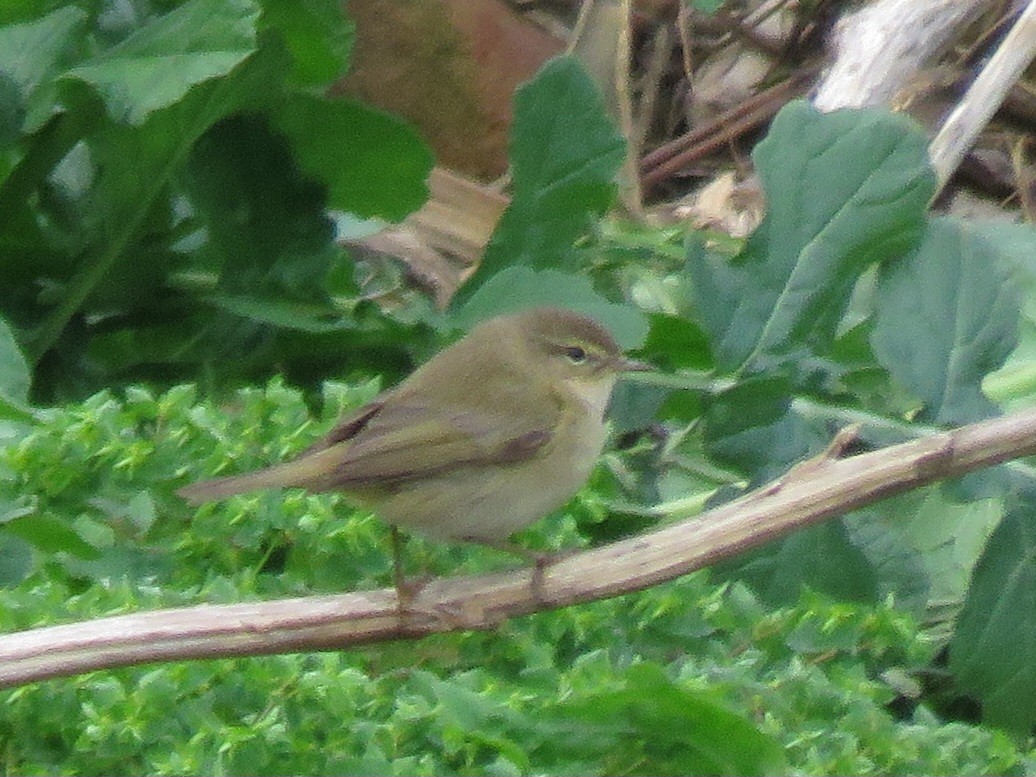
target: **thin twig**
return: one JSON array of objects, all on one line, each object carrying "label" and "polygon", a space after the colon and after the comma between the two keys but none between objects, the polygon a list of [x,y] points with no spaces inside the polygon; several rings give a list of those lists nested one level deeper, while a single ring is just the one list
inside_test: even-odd
[{"label": "thin twig", "polygon": [[786,102],[805,92],[817,71],[816,67],[807,67],[800,70],[788,79],[761,92],[703,126],[661,146],[643,157],[640,162],[641,184],[646,191],[669,177],[691,163],[753,128],[763,124],[775,115]]}]

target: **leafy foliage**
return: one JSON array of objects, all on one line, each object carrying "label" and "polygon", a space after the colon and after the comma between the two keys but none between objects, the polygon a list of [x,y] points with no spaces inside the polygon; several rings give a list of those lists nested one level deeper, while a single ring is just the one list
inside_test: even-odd
[{"label": "leafy foliage", "polygon": [[515,95],[515,108],[510,155],[513,168],[513,200],[501,218],[480,263],[479,271],[458,294],[459,302],[503,268],[516,263],[537,268],[570,269],[573,263],[573,243],[590,229],[593,217],[602,216],[614,198],[613,180],[625,154],[624,140],[604,113],[603,103],[592,82],[573,59],[558,58],[544,66],[534,82],[519,88]]},{"label": "leafy foliage", "polygon": [[[657,297],[653,328],[662,325],[662,312],[697,322],[700,332],[671,320],[667,338],[648,336],[662,359],[711,372],[685,371],[680,391],[662,400],[659,415],[682,427],[664,461],[672,463],[661,493],[671,496],[678,515],[690,489],[723,500],[748,485],[774,478],[798,461],[821,450],[838,427],[860,422],[862,446],[880,446],[931,433],[934,425],[964,424],[1001,412],[986,394],[995,371],[1031,363],[1031,347],[1015,350],[1036,236],[1030,228],[1000,231],[924,214],[934,181],[926,163],[923,138],[907,120],[870,110],[821,115],[802,103],[782,110],[754,157],[769,200],[766,219],[740,250],[719,250],[692,236],[686,267],[670,270],[671,290]],[[1036,589],[1024,559],[1024,531],[1035,470],[1016,462],[934,489],[912,501],[898,499],[762,547],[723,567],[724,574],[746,581],[770,604],[790,604],[805,586],[845,600],[878,602],[890,596],[920,612],[936,600],[932,593],[953,590],[962,620],[945,624],[955,667],[992,720],[1026,730],[1036,721],[1031,704],[1036,657],[1026,631],[1001,628],[1029,610]],[[944,529],[920,508],[926,503],[943,505]],[[977,536],[968,520],[978,519],[977,540],[948,544],[935,536]],[[1019,404],[1027,387],[1001,397]],[[987,547],[982,540],[1003,519]]]},{"label": "leafy foliage", "polygon": [[[569,509],[527,532],[526,541],[543,547],[603,541],[736,495],[823,448],[839,426],[861,423],[861,447],[883,446],[1029,404],[1036,389],[1036,236],[1030,227],[966,224],[925,214],[933,186],[922,134],[906,119],[871,110],[819,114],[803,102],[787,106],[753,156],[769,202],[766,220],[742,246],[719,236],[594,223],[610,205],[623,147],[586,75],[570,59],[558,59],[518,93],[513,132],[513,197],[476,275],[444,313],[412,294],[392,312],[372,303],[339,245],[329,207],[367,218],[397,220],[421,204],[430,155],[406,124],[359,104],[314,96],[346,63],[353,33],[331,0],[190,0],[116,13],[116,4],[0,7],[0,211],[0,581],[11,588],[0,613],[5,630],[144,607],[351,589],[378,584],[389,571],[377,522],[365,514],[335,515],[335,498],[259,493],[204,507],[191,518],[170,493],[184,479],[257,467],[299,451],[340,410],[360,404],[419,360],[477,319],[536,303],[563,304],[595,315],[668,374],[621,387],[612,406],[620,443]],[[63,771],[72,750],[82,771],[492,773],[1018,772],[1021,757],[1003,736],[961,724],[942,724],[924,699],[895,719],[890,676],[913,678],[933,657],[909,616],[943,614],[931,638],[949,647],[949,668],[991,721],[1024,733],[1036,723],[1031,534],[1034,468],[1018,462],[897,499],[765,546],[715,571],[719,588],[696,576],[626,599],[533,618],[489,635],[455,636],[353,655],[303,656],[134,670],[90,677],[87,692],[62,681],[10,693],[1,732],[12,771]],[[241,392],[221,409],[176,382],[190,378],[219,391],[276,371],[310,389],[331,373],[354,379],[324,395],[320,421],[281,381]],[[416,542],[415,562],[434,572],[483,569],[495,561],[483,553]],[[30,409],[68,396],[84,400],[53,412]]]},{"label": "leafy foliage", "polygon": [[[769,609],[742,584],[715,584],[704,572],[619,599],[518,619],[491,633],[452,634],[352,651],[154,665],[43,682],[0,693],[6,711],[0,723],[6,769],[18,773],[152,773],[611,774],[934,773],[1021,774],[1025,755],[1005,735],[971,725],[942,722],[931,708],[899,692],[932,658],[934,648],[909,616],[886,605],[850,605],[806,593],[792,607]],[[313,417],[300,393],[276,379],[264,388],[239,391],[231,413],[185,386],[157,395],[133,388],[119,401],[106,392],[55,411],[1,457],[0,502],[10,507],[30,494],[37,514],[68,517],[76,542],[55,534],[35,552],[46,560],[19,583],[9,582],[0,611],[2,632],[141,609],[382,586],[391,578],[384,525],[325,496],[246,494],[192,512],[170,493],[190,472],[245,468],[288,455],[307,445],[341,413],[371,398],[378,383],[327,384],[323,415]],[[413,541],[411,561],[432,572],[477,572],[514,563],[490,550]],[[588,489],[563,513],[531,530],[530,542],[577,545],[580,521],[598,497]]]},{"label": "leafy foliage", "polygon": [[315,0],[290,13],[283,2],[190,0],[163,12],[143,2],[125,15],[66,6],[0,30],[0,71],[15,88],[8,96],[21,123],[0,148],[0,206],[9,216],[0,227],[0,277],[7,291],[0,309],[34,369],[34,396],[42,402],[79,394],[122,376],[189,376],[206,369],[217,381],[244,374],[274,356],[291,369],[291,333],[319,329],[325,340],[309,338],[307,351],[319,360],[351,347],[391,342],[391,327],[355,316],[360,296],[325,210],[329,204],[361,215],[398,219],[422,203],[431,156],[412,130],[398,120],[356,103],[313,96],[310,87],[332,80],[343,69],[351,35],[335,2]]}]

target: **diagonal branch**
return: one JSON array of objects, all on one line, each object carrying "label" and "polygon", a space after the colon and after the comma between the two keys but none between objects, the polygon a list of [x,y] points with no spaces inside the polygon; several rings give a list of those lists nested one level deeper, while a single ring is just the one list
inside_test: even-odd
[{"label": "diagonal branch", "polygon": [[842,431],[828,452],[797,466],[776,482],[690,520],[562,559],[545,568],[541,589],[533,593],[530,568],[492,575],[438,579],[423,589],[406,612],[399,611],[393,589],[232,605],[203,605],[103,618],[86,622],[36,629],[0,637],[0,687],[95,670],[150,662],[336,649],[390,639],[413,638],[436,632],[464,629],[488,629],[511,617],[636,591],[714,563],[798,529],[912,489],[1036,452],[1036,409],[847,458],[839,457],[851,432]]}]

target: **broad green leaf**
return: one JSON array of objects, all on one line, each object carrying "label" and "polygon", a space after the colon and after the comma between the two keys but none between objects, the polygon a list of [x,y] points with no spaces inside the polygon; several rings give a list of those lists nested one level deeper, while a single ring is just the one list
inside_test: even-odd
[{"label": "broad green leaf", "polygon": [[364,217],[380,217],[390,221],[399,221],[424,203],[428,194],[426,181],[434,162],[431,152],[411,127],[398,118],[348,99],[331,99],[299,93],[291,96],[279,109],[274,120],[277,127],[290,138],[299,165],[310,177],[328,184],[328,205]]},{"label": "broad green leaf", "polygon": [[722,369],[730,371],[826,354],[829,350],[857,279],[868,266],[910,248],[920,233],[935,180],[927,161],[925,136],[911,120],[876,109],[845,110],[823,115],[802,101],[784,106],[753,155],[767,200],[767,217],[734,260],[691,249],[688,262],[697,313],[712,339],[713,350]]},{"label": "broad green leaf", "polygon": [[748,719],[724,707],[710,694],[685,688],[670,680],[658,664],[645,662],[631,666],[625,673],[625,688],[617,691],[609,690],[566,704],[588,729],[584,736],[600,726],[601,741],[617,740],[611,748],[600,747],[600,756],[609,756],[604,773],[652,774],[766,775],[786,773],[787,767],[781,747],[774,739],[764,734]]},{"label": "broad green leaf", "polygon": [[591,317],[609,329],[622,348],[626,350],[640,348],[648,334],[648,320],[639,310],[631,306],[610,302],[596,293],[587,278],[550,270],[537,271],[526,267],[513,267],[500,272],[484,284],[451,318],[458,327],[468,329],[479,321],[506,313],[539,306],[553,306],[567,308]]},{"label": "broad green leaf", "polygon": [[148,23],[121,42],[84,63],[70,69],[64,77],[82,81],[95,88],[113,120],[140,126],[154,111],[178,103],[195,85],[227,74],[256,51],[256,26],[260,11],[252,0],[191,0]]},{"label": "broad green leaf", "polygon": [[1036,491],[1030,488],[1021,492],[1008,507],[1005,516],[990,538],[973,574],[970,588],[950,646],[950,667],[963,687],[982,701],[984,717],[991,722],[1020,732],[1029,732],[1036,721],[1036,622]]},{"label": "broad green leaf", "polygon": [[903,515],[888,515],[879,505],[851,513],[843,519],[850,543],[862,553],[875,580],[875,602],[893,596],[897,608],[922,616],[929,601],[932,584],[926,569],[924,555],[904,540]]},{"label": "broad green leaf", "polygon": [[[0,103],[0,122],[3,126],[0,136],[0,150],[6,145],[12,145],[20,132],[33,132],[48,121],[58,110],[55,104],[57,92],[54,81],[82,34],[86,13],[80,8],[67,5],[33,21],[0,28]],[[0,182],[8,175],[0,159]],[[9,214],[12,208],[4,202],[1,210]]]},{"label": "broad green leaf", "polygon": [[825,443],[795,416],[789,414],[791,387],[788,379],[778,374],[758,374],[746,378],[732,386],[707,396],[703,401],[702,424],[710,453],[724,464],[735,466],[758,482],[779,475],[791,465]]},{"label": "broad green leaf", "polygon": [[24,99],[44,81],[54,74],[62,58],[68,51],[76,35],[81,30],[87,14],[80,8],[70,5],[58,9],[35,21],[0,27],[0,72],[5,73],[19,89]]},{"label": "broad green leaf", "polygon": [[8,531],[28,542],[40,550],[49,553],[66,552],[80,558],[89,559],[98,558],[99,550],[88,543],[64,521],[53,516],[38,514],[14,519],[4,526]]},{"label": "broad green leaf", "polygon": [[589,230],[594,219],[604,213],[615,197],[613,180],[625,156],[625,142],[607,116],[601,96],[578,62],[570,57],[559,57],[544,65],[534,79],[517,90],[514,101],[514,118],[511,130],[510,160],[513,172],[511,203],[501,218],[488,245],[478,272],[461,290],[456,300],[461,303],[479,286],[507,266],[519,264],[540,268],[557,268],[572,264],[572,244]]},{"label": "broad green leaf", "polygon": [[935,601],[963,601],[970,578],[989,537],[1003,516],[1003,505],[1000,499],[988,499],[960,504],[947,500],[942,488],[931,488],[885,501],[871,509],[882,513],[885,521],[897,521],[907,545],[920,551],[932,587],[930,598]]},{"label": "broad green leaf", "polygon": [[761,599],[772,606],[785,606],[798,600],[804,587],[844,601],[875,602],[880,600],[879,582],[870,559],[855,543],[844,523],[837,520],[829,520],[818,525],[799,530],[782,540],[748,553],[740,558],[734,576],[750,585]]},{"label": "broad green leaf", "polygon": [[980,222],[968,221],[968,228],[990,243],[1009,268],[1010,282],[1019,288],[1022,296],[1019,326],[1018,344],[1001,368],[989,374],[983,382],[983,392],[1006,411],[1030,406],[1036,391],[1036,229],[1030,224],[1015,224],[999,222]]},{"label": "broad green leaf", "polygon": [[270,27],[279,31],[292,57],[293,73],[299,83],[310,86],[323,86],[343,73],[348,64],[355,37],[355,26],[343,18],[343,3],[338,0],[260,0],[263,10],[260,28]]},{"label": "broad green leaf", "polygon": [[207,253],[220,263],[220,290],[231,296],[256,298],[265,297],[271,302],[282,295],[281,304],[298,301],[327,303],[327,276],[339,254],[332,244],[334,226],[325,212],[325,188],[300,172],[285,138],[274,132],[260,116],[233,116],[211,127],[192,148],[187,164],[187,184],[193,203],[207,227]]},{"label": "broad green leaf", "polygon": [[650,317],[650,332],[643,347],[645,351],[659,368],[670,372],[679,369],[709,370],[714,367],[706,336],[699,326],[688,319],[661,313],[652,313]]},{"label": "broad green leaf", "polygon": [[34,556],[32,546],[24,540],[8,532],[0,526],[0,587],[5,588],[13,587],[23,581],[32,572]]},{"label": "broad green leaf", "polygon": [[[759,374],[739,382],[734,386],[705,400],[702,421],[710,453],[721,463],[745,472],[753,486],[784,476],[791,467],[824,449],[834,431],[821,422],[791,409],[789,379],[776,374]],[[842,521],[831,521],[799,530],[782,539],[765,544],[717,567],[725,576],[745,581],[769,605],[784,605],[797,601],[804,587],[845,600],[875,602],[883,592],[875,568],[877,561],[864,552],[863,544],[877,546],[880,538],[871,534],[864,541]],[[718,494],[728,499],[742,492]]]},{"label": "broad green leaf", "polygon": [[[15,144],[20,136],[25,114],[25,110],[17,84],[4,71],[0,70],[0,153]],[[0,184],[7,176],[12,166],[0,157]]]},{"label": "broad green leaf", "polygon": [[1015,345],[1019,314],[1019,293],[993,246],[963,225],[945,218],[930,222],[923,241],[912,254],[882,266],[878,286],[877,308],[872,341],[876,356],[890,373],[923,400],[926,418],[948,425],[962,424],[997,414],[997,409],[982,393],[981,384],[985,375],[1001,366]]},{"label": "broad green leaf", "polygon": [[[223,117],[266,100],[285,59],[280,52],[264,49],[224,78],[209,80],[194,87],[181,101],[150,114],[141,126],[105,122],[86,141],[100,173],[87,199],[89,211],[83,218],[93,231],[81,239],[88,242],[77,259],[74,276],[68,281],[27,348],[30,360],[35,363],[59,341],[69,321],[94,293],[103,292],[110,298],[114,289],[122,289],[121,303],[129,307],[150,305],[149,298],[138,288],[126,287],[126,279],[140,276],[141,264],[129,250],[152,220],[158,221],[157,229],[169,228],[160,220],[168,214],[167,196],[169,183],[180,174],[188,154],[198,137]],[[163,273],[150,268],[152,278],[162,279]]]}]

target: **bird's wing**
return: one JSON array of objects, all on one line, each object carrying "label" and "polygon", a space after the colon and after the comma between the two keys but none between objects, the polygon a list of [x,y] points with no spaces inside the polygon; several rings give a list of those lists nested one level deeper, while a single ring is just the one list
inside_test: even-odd
[{"label": "bird's wing", "polygon": [[324,450],[334,445],[351,439],[365,427],[372,418],[378,414],[391,395],[388,391],[380,394],[368,403],[352,413],[341,418],[325,436],[308,447],[299,455],[302,457]]},{"label": "bird's wing", "polygon": [[553,438],[562,410],[550,394],[518,387],[493,394],[493,403],[486,403],[486,394],[476,387],[467,397],[453,397],[446,403],[417,398],[404,391],[384,394],[338,423],[328,435],[295,459],[257,471],[194,483],[178,490],[179,496],[194,504],[262,488],[303,487],[313,491],[388,487],[466,467],[522,461],[534,456]]},{"label": "bird's wing", "polygon": [[536,402],[517,392],[512,395],[505,394],[492,410],[454,401],[447,407],[405,395],[388,397],[374,412],[346,419],[334,429],[315,456],[322,459],[320,482],[310,485],[325,489],[388,486],[445,473],[462,467],[522,461],[536,455],[550,440],[558,423],[561,408],[553,402]]}]

